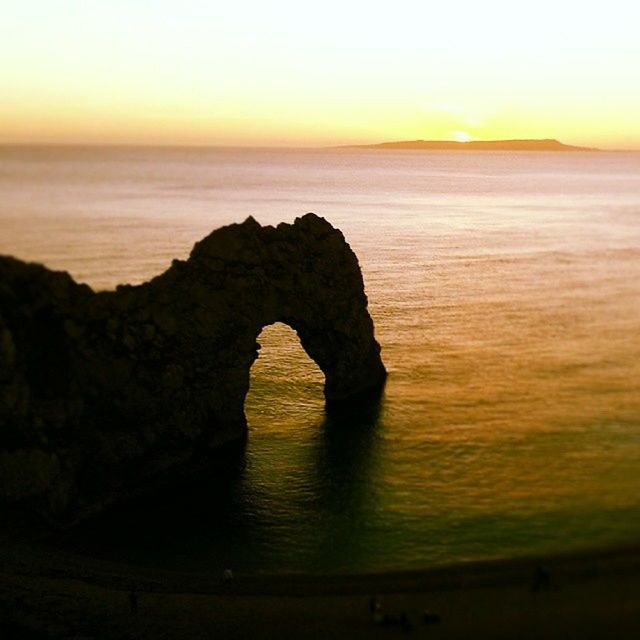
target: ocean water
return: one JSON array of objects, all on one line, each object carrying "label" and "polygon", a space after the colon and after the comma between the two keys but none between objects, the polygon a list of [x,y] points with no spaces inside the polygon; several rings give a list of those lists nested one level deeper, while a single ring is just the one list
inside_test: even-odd
[{"label": "ocean water", "polygon": [[250,430],[245,456],[208,482],[177,487],[142,505],[127,506],[85,527],[71,543],[84,552],[141,564],[213,572],[226,565],[250,572],[294,571],[333,572],[417,568],[465,560],[570,550],[634,541],[640,537],[640,153],[522,153],[331,150],[82,148],[4,148],[0,149],[0,251],[66,271],[97,289],[141,282],[165,269],[173,258],[186,258],[193,243],[216,227],[252,216],[269,225],[312,211],[340,227],[360,260],[378,340],[390,375],[380,406],[337,424],[326,420],[323,409],[322,376],[288,327],[276,324],[263,330],[261,358],[253,366],[247,408]]}]

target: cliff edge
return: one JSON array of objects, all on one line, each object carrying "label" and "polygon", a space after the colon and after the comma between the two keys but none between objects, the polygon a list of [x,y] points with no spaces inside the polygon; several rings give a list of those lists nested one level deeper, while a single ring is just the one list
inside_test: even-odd
[{"label": "cliff edge", "polygon": [[249,386],[250,368],[259,350],[256,340],[264,326],[280,321],[296,330],[304,349],[325,374],[325,398],[329,407],[378,396],[386,376],[367,303],[358,261],[340,231],[312,213],[290,223],[264,227],[252,219],[216,230],[194,246],[188,261],[175,261],[167,271],[145,284],[96,293],[67,274],[0,256],[0,501],[55,519],[72,519],[108,504],[202,452],[246,436],[244,402]]}]

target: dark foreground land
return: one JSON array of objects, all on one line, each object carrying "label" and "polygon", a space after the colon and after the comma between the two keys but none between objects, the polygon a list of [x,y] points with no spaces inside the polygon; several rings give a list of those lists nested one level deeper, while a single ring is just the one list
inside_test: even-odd
[{"label": "dark foreground land", "polygon": [[[386,638],[404,636],[419,638],[581,638],[640,638],[640,548],[625,548],[594,553],[467,564],[425,571],[352,576],[234,576],[233,583],[225,585],[220,578],[169,573],[143,573],[134,569],[74,561],[63,563],[55,555],[28,560],[25,554],[5,556],[0,567],[0,638],[280,638]],[[376,595],[385,624],[374,623],[369,608],[371,595]],[[399,624],[403,612],[409,624]],[[424,621],[425,609],[431,617]]]}]

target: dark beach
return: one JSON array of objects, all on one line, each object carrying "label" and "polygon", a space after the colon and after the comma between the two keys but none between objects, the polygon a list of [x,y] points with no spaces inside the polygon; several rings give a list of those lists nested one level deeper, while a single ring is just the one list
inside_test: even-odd
[{"label": "dark beach", "polygon": [[[225,585],[222,576],[143,571],[136,568],[41,553],[18,552],[3,558],[0,573],[0,628],[4,637],[47,638],[367,638],[395,636],[403,633],[417,638],[636,638],[640,632],[640,548],[630,546],[574,554],[469,563],[418,571],[355,575],[234,575],[232,583]],[[376,624],[368,610],[372,595],[378,600],[384,622]],[[403,613],[409,622],[403,629],[399,623]]]}]

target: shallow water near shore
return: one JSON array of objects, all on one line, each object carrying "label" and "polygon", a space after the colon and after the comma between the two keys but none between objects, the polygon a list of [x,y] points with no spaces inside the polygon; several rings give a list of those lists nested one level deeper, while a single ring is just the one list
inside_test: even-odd
[{"label": "shallow water near shore", "polygon": [[313,210],[341,229],[360,260],[377,335],[390,376],[379,408],[338,421],[325,418],[321,374],[301,349],[294,332],[280,324],[264,329],[247,404],[250,431],[245,453],[207,481],[182,486],[88,524],[62,544],[89,554],[146,565],[188,570],[218,571],[223,565],[250,572],[298,571],[331,572],[416,568],[464,560],[560,551],[637,540],[640,533],[640,154],[605,153],[378,152],[374,151],[92,148],[0,148],[0,251],[63,270],[99,289],[146,280],[189,252],[193,243],[216,227],[253,216],[263,224],[276,224]]}]

